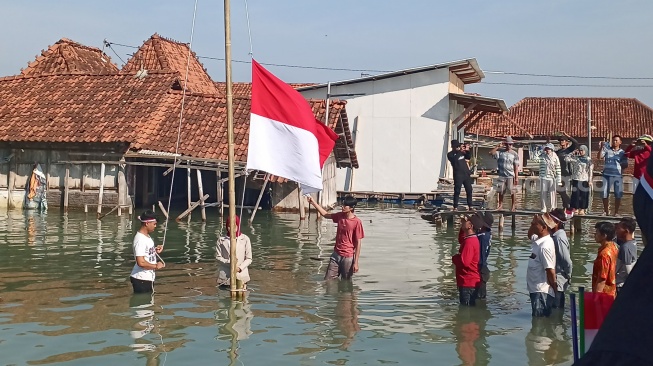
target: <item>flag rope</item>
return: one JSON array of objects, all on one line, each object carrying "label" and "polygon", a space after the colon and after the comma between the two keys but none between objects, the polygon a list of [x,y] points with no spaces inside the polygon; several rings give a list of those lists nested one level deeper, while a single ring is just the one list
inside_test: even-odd
[{"label": "flag rope", "polygon": [[250,50],[249,54],[251,60],[253,57],[253,48],[251,32],[250,21],[247,0],[244,0],[244,1],[246,16],[248,33]]},{"label": "flag rope", "polygon": [[[179,122],[177,130],[177,137],[174,156],[170,188],[167,207],[167,212],[170,213],[171,202],[175,175],[177,164],[179,147],[181,138],[181,130],[185,106],[185,102],[187,91],[187,87],[190,63],[190,61],[192,54],[192,47],[197,10],[198,0],[195,0],[193,14],[190,37],[190,41],[188,47],[188,53],[183,88]],[[162,246],[165,246],[169,220],[169,214],[166,216],[162,241]]]}]

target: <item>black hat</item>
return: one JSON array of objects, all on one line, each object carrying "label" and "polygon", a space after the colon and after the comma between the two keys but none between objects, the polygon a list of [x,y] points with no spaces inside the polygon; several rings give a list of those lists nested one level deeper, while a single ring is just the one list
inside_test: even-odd
[{"label": "black hat", "polygon": [[490,212],[486,212],[483,214],[479,212],[475,212],[474,214],[469,217],[469,219],[473,225],[475,230],[480,230],[486,228],[491,228],[493,222],[493,218]]},{"label": "black hat", "polygon": [[460,146],[462,144],[457,140],[452,140],[451,143],[451,147],[455,149],[456,148]]},{"label": "black hat", "polygon": [[158,220],[155,214],[152,210],[147,210],[141,214],[138,218],[142,223],[154,222],[158,222]]}]

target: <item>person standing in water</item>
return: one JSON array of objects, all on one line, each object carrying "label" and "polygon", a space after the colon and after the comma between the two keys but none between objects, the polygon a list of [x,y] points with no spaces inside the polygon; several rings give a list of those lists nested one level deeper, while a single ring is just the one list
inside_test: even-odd
[{"label": "person standing in water", "polygon": [[134,257],[136,262],[132,270],[130,278],[133,287],[134,293],[150,293],[154,291],[155,270],[165,267],[164,262],[157,262],[157,255],[163,251],[163,246],[159,245],[155,246],[154,242],[150,235],[156,228],[157,220],[153,211],[147,210],[138,217],[141,223],[141,227],[134,237],[133,246]]},{"label": "person standing in water", "polygon": [[[242,233],[240,229],[240,219],[237,215],[235,218],[236,234],[236,248],[237,270],[236,279],[243,282],[243,288],[246,289],[246,285],[250,280],[248,268],[252,261],[252,253],[251,242],[248,236]],[[223,236],[218,239],[216,250],[216,258],[220,263],[218,273],[218,285],[222,286],[226,286],[230,285],[231,272],[230,247],[230,221],[227,217],[226,224],[226,236]]]},{"label": "person standing in water", "polygon": [[337,224],[336,242],[327,269],[325,276],[325,280],[334,279],[339,277],[342,279],[350,279],[354,273],[358,272],[359,268],[359,259],[361,251],[361,243],[364,236],[363,226],[361,220],[356,216],[354,212],[357,201],[353,196],[349,195],[343,199],[341,212],[330,214],[309,196],[307,198],[308,202],[315,207],[319,214]]}]

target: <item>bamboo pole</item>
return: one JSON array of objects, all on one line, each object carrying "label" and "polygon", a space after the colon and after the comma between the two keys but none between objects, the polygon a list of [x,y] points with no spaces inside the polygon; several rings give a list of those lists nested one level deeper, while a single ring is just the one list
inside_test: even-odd
[{"label": "bamboo pole", "polygon": [[15,188],[15,184],[17,168],[17,160],[15,156],[8,164],[8,190],[7,207],[10,209],[15,207],[12,197],[12,193]]},{"label": "bamboo pole", "polygon": [[64,208],[64,212],[68,212],[69,198],[69,190],[70,170],[70,165],[68,164],[67,163],[65,171],[64,186],[64,203],[63,201]]},{"label": "bamboo pole", "polygon": [[306,211],[305,202],[302,195],[302,191],[300,186],[298,182],[297,187],[298,196],[299,212],[300,220],[304,220],[306,216]]},{"label": "bamboo pole", "polygon": [[237,284],[235,275],[237,270],[236,249],[237,245],[236,238],[236,225],[235,221],[236,213],[235,184],[235,173],[234,166],[235,158],[234,135],[233,107],[232,84],[231,45],[230,0],[224,0],[224,17],[225,39],[225,58],[226,92],[228,139],[228,166],[229,182],[228,180],[229,198],[230,240],[230,263],[231,267],[230,276],[230,286],[232,299],[237,298]]},{"label": "bamboo pole", "polygon": [[187,200],[188,208],[190,209],[192,204],[191,197],[191,173],[190,164],[188,164],[187,173]]},{"label": "bamboo pole", "polygon": [[104,188],[105,165],[104,163],[103,163],[101,164],[100,177],[100,182],[99,193],[97,211],[97,216],[99,219],[102,213],[102,207]]},{"label": "bamboo pole", "polygon": [[[198,170],[196,170],[198,184],[198,188],[199,196],[202,197],[204,196],[203,190],[203,186],[201,172],[198,168]],[[201,218],[204,223],[206,220],[206,210],[204,204],[205,203],[200,197],[201,205],[200,203],[201,213]]]},{"label": "bamboo pole", "polygon": [[217,171],[216,172],[216,177],[217,181],[216,186],[216,194],[218,206],[219,211],[218,212],[220,216],[223,216],[224,200],[223,193],[223,189],[222,185],[223,183],[221,179],[221,172]]},{"label": "bamboo pole", "polygon": [[266,174],[264,181],[255,205],[251,216],[249,220],[250,224],[253,220],[259,207],[262,197],[265,191],[265,189],[269,180],[269,174]]},{"label": "bamboo pole", "polygon": [[209,195],[205,194],[204,196],[200,198],[200,200],[194,203],[192,203],[190,207],[182,213],[176,218],[176,221],[179,221],[188,215],[205,200],[208,199]]},{"label": "bamboo pole", "polygon": [[166,218],[167,220],[169,217],[169,215],[162,202],[160,201],[158,201],[158,205],[160,209]]}]

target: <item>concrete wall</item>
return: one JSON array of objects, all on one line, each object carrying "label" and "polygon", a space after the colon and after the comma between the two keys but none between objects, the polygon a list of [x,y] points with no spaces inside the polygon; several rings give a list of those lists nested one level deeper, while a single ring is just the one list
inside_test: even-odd
[{"label": "concrete wall", "polygon": [[[331,93],[336,95],[355,93],[365,95],[347,98],[347,113],[350,121],[354,121],[356,125],[356,150],[360,167],[354,173],[352,191],[399,192],[427,192],[437,188],[437,180],[444,172],[446,149],[447,127],[450,120],[449,101],[448,97],[450,78],[448,68],[378,80],[372,80],[348,85],[332,86]],[[343,169],[337,172],[337,190],[346,190],[347,171]],[[326,92],[324,88],[301,92],[308,98],[324,99]]]}]

